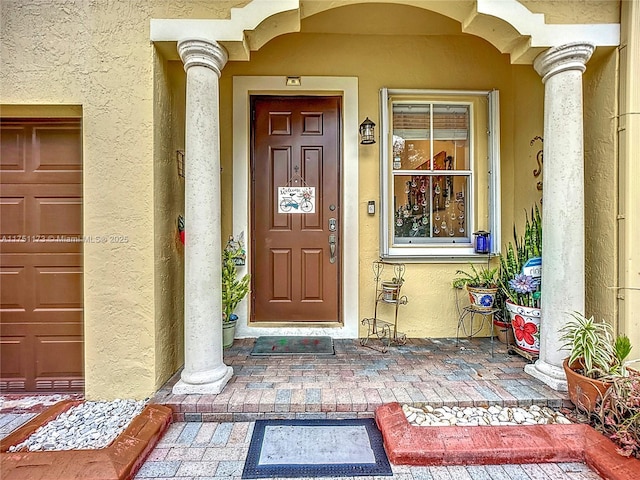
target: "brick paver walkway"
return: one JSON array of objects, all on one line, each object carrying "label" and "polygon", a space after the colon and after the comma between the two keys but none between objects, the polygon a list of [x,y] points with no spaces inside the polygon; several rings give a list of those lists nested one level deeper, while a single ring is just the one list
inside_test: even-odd
[{"label": "brick paver walkway", "polygon": [[358,340],[334,340],[336,356],[250,356],[254,339],[236,340],[233,347],[225,351],[224,361],[234,369],[234,375],[220,395],[173,395],[170,389],[180,377],[178,373],[157,393],[152,402],[167,405],[174,409],[174,421],[252,421],[263,418],[337,418],[372,417],[377,407],[384,403],[396,402],[417,405],[423,404],[468,406],[493,404],[506,405],[548,405],[554,408],[571,405],[566,394],[557,392],[524,372],[525,359],[516,355],[507,355],[505,346],[496,341],[493,358],[490,352],[490,343],[488,338],[461,339],[457,346],[455,339],[409,339],[407,345],[391,347],[387,353],[361,346]]},{"label": "brick paver walkway", "polygon": [[[240,479],[255,420],[261,418],[338,418],[371,417],[379,405],[394,401],[416,405],[484,405],[488,404],[517,405],[543,404],[555,407],[570,405],[565,394],[556,392],[523,372],[525,361],[522,357],[507,355],[505,347],[497,343],[492,358],[488,339],[461,340],[458,346],[454,339],[410,339],[407,345],[391,348],[386,354],[361,346],[357,340],[335,340],[336,356],[251,357],[254,339],[236,340],[233,347],[225,351],[225,362],[234,367],[234,376],[220,395],[172,395],[171,388],[178,378],[176,374],[151,400],[173,407],[175,421],[137,473],[136,480],[176,479],[185,480]],[[397,480],[592,480],[601,478],[582,463],[436,467],[392,466],[394,477],[375,477],[379,480],[390,478]],[[33,415],[5,413],[0,416],[0,436],[4,436]],[[374,477],[354,477],[353,480],[370,480]]]},{"label": "brick paver walkway", "polygon": [[[184,480],[240,480],[254,425],[254,422],[225,423],[208,422],[173,423],[136,475],[135,480],[179,479]],[[337,480],[383,480],[391,478],[397,480],[600,480],[599,476],[582,463],[549,463],[541,464],[470,466],[428,467],[400,466],[392,465],[393,477],[341,477]]]}]

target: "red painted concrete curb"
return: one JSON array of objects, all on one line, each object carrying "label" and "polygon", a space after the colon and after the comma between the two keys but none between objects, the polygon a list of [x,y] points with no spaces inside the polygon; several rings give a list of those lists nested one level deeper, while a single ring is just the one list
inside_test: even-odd
[{"label": "red painted concrete curb", "polygon": [[442,465],[477,465],[539,463],[584,461],[606,479],[615,480],[637,480],[640,470],[640,460],[619,455],[613,442],[587,425],[578,424],[566,425],[554,425],[463,427],[411,427],[399,403],[384,404],[376,410],[376,421],[382,433],[386,451],[390,461],[395,464],[431,466]]},{"label": "red painted concrete curb", "polygon": [[84,402],[80,400],[76,401],[66,400],[57,403],[48,408],[25,424],[20,427],[7,436],[0,440],[0,453],[5,453],[10,446],[20,443],[28,438],[36,429],[54,419],[67,410]]},{"label": "red painted concrete curb", "polygon": [[115,439],[109,447],[97,450],[85,450],[6,453],[8,447],[25,439],[40,426],[72,406],[82,402],[60,402],[32,420],[3,440],[0,456],[0,468],[2,479],[21,480],[120,480],[132,478],[171,422],[172,412],[170,408],[159,405],[147,405],[143,410],[130,424],[124,432]]}]

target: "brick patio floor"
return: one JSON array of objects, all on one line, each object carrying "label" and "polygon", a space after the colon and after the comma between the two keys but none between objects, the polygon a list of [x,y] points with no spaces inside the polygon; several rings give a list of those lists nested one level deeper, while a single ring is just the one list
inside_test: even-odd
[{"label": "brick patio floor", "polygon": [[[174,422],[135,476],[136,480],[175,479],[186,480],[239,479],[247,452],[255,420],[265,418],[334,418],[373,417],[376,406],[394,401],[416,405],[524,405],[537,404],[558,407],[571,405],[566,394],[558,393],[523,372],[526,359],[506,354],[505,346],[496,342],[492,358],[489,339],[476,338],[456,343],[455,339],[410,339],[405,346],[391,347],[386,354],[360,345],[357,340],[334,340],[336,356],[291,356],[251,357],[254,339],[237,340],[224,354],[225,363],[234,367],[234,375],[220,395],[172,395],[171,388],[179,377],[178,373],[160,389],[150,402],[169,405],[174,411]],[[353,477],[353,480],[391,479],[404,480],[592,480],[601,478],[582,463],[545,463],[541,464],[427,467],[392,465],[393,477]],[[22,412],[12,414],[5,412],[0,417],[0,437],[34,414]],[[352,480],[351,476],[340,480]]]},{"label": "brick patio floor", "polygon": [[266,418],[339,418],[372,417],[380,404],[395,402],[419,405],[476,406],[492,404],[505,405],[547,405],[554,408],[571,405],[566,394],[557,392],[523,371],[527,360],[519,356],[507,354],[505,346],[496,341],[492,358],[489,338],[461,339],[457,346],[455,338],[442,339],[409,339],[405,346],[391,346],[387,353],[361,346],[358,340],[334,339],[335,355],[250,356],[255,339],[238,339],[224,354],[225,364],[233,366],[234,376],[219,395],[174,395],[170,390],[179,377],[179,372],[160,389],[150,402],[170,406],[174,412],[173,419],[177,422],[240,422]]}]

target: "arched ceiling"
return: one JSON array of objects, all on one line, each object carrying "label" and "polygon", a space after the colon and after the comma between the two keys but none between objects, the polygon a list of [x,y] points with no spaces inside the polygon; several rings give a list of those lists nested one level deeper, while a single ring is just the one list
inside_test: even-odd
[{"label": "arched ceiling", "polygon": [[484,39],[496,47],[500,52],[509,54],[513,64],[531,64],[537,55],[548,48],[576,41],[590,42],[597,46],[614,46],[619,44],[619,23],[559,24],[545,23],[545,15],[532,12],[516,0],[390,0],[375,2],[364,0],[254,0],[241,8],[232,8],[230,19],[152,19],[150,37],[167,58],[175,58],[175,41],[191,38],[206,39],[219,42],[228,50],[230,60],[249,60],[251,51],[259,49],[269,41],[282,34],[298,32],[394,35],[416,35],[471,34]]},{"label": "arched ceiling", "polygon": [[301,33],[315,33],[365,35],[457,35],[462,34],[462,28],[460,22],[440,14],[424,9],[406,5],[377,3],[373,4],[353,4],[328,10],[301,19]]}]

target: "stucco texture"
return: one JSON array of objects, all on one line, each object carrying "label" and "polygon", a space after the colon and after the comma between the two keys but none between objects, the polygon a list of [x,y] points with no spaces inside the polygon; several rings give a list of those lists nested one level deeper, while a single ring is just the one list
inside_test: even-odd
[{"label": "stucco texture", "polygon": [[[11,106],[72,105],[83,121],[84,197],[83,222],[85,236],[126,235],[127,243],[87,243],[84,247],[84,301],[86,398],[98,400],[119,397],[144,398],[153,393],[183,362],[183,248],[177,237],[176,221],[183,208],[183,181],[177,176],[176,151],[184,147],[184,72],[181,64],[157,51],[148,39],[150,18],[229,18],[229,7],[246,5],[249,1],[107,1],[3,0],[1,8],[0,93],[3,104]],[[501,97],[502,211],[503,244],[510,240],[514,222],[521,231],[525,214],[541,197],[532,174],[539,145],[529,142],[542,132],[543,84],[530,65],[511,65],[509,57],[483,39],[462,33],[459,23],[415,7],[366,4],[309,15],[329,7],[327,2],[303,2],[302,32],[279,36],[252,53],[249,62],[228,62],[220,78],[223,238],[232,233],[232,76],[237,75],[280,75],[357,76],[359,80],[359,111],[379,125],[379,88],[498,89]],[[615,163],[614,128],[608,120],[613,113],[616,68],[614,51],[593,58],[585,77],[587,231],[603,231],[602,238],[587,240],[588,307],[609,320],[615,313],[614,300],[605,288],[615,276],[616,236],[606,233],[615,227],[615,175],[607,165]],[[456,335],[455,291],[450,285],[457,269],[466,265],[411,263],[407,268],[405,292],[411,302],[402,310],[399,328],[411,337],[443,337]],[[360,317],[372,315],[373,293],[370,265],[378,256],[379,219],[365,214],[366,200],[379,200],[378,144],[359,150],[360,239]],[[541,10],[554,11],[554,22],[618,21],[612,2],[602,1],[592,9],[570,9],[558,2],[529,2]],[[362,15],[371,15],[369,5],[383,31],[363,29]],[[345,31],[323,35],[328,25]],[[269,28],[280,28],[275,20]],[[422,25],[424,36],[415,30]]]},{"label": "stucco texture", "polygon": [[[167,86],[169,77],[149,40],[149,20],[153,17],[226,17],[231,6],[242,5],[247,2],[151,2],[136,1],[114,2],[33,1],[7,0],[0,5],[2,41],[0,64],[0,95],[6,108],[2,115],[12,114],[11,106],[77,105],[82,113],[83,139],[83,223],[85,236],[107,236],[107,242],[84,244],[84,322],[86,399],[109,399],[115,396],[141,398],[148,396],[182,363],[181,246],[176,243],[176,216],[182,202],[175,164],[175,150],[183,146],[183,141],[173,137],[180,129],[174,129],[172,113],[164,110],[171,102],[172,89]],[[60,108],[49,111],[33,107],[34,116],[60,116]],[[109,242],[110,235],[127,237],[125,243]]]},{"label": "stucco texture", "polygon": [[[367,116],[380,126],[378,92],[381,87],[482,90],[500,89],[502,109],[502,126],[503,200],[503,223],[505,232],[511,232],[514,220],[523,223],[524,215],[520,213],[520,206],[529,209],[540,197],[532,171],[535,166],[535,149],[528,144],[534,135],[541,135],[543,86],[533,67],[511,66],[507,55],[502,54],[484,40],[468,35],[457,34],[447,19],[443,19],[438,35],[428,36],[405,35],[364,35],[302,33],[279,36],[251,55],[251,62],[229,62],[223,71],[221,81],[221,103],[223,175],[231,170],[230,156],[231,142],[231,82],[234,75],[312,75],[357,76],[359,81],[359,109],[362,117]],[[456,336],[457,317],[455,291],[450,285],[457,269],[468,267],[466,263],[448,263],[442,264],[412,263],[407,266],[406,281],[403,291],[409,298],[409,304],[401,309],[399,329],[413,337],[439,337]],[[379,257],[379,217],[366,215],[364,206],[370,198],[379,203],[379,144],[360,147],[359,202],[364,207],[360,211],[359,231],[360,285],[359,318],[373,314],[374,288],[370,263]],[[430,14],[416,8],[389,6],[385,10],[379,7],[378,13],[387,19],[409,15],[428,18],[429,24],[438,24]],[[340,9],[320,14],[326,18],[310,18],[311,26],[302,25],[302,31],[319,29],[325,23],[353,21]],[[223,205],[230,205],[230,183],[223,181]],[[224,211],[223,227],[230,232],[231,213],[228,207]],[[530,108],[537,98],[540,102],[539,108]],[[358,14],[356,10],[348,9],[346,13]],[[515,191],[519,192],[517,203],[514,198]],[[525,110],[528,115],[515,115]]]}]

